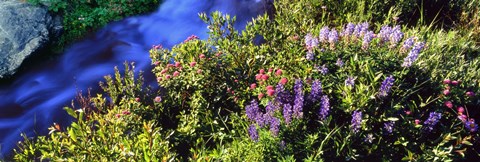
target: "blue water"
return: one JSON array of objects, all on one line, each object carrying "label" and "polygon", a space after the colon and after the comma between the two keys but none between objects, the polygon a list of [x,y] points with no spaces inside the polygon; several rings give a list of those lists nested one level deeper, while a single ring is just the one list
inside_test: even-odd
[{"label": "blue water", "polygon": [[[59,58],[53,61],[47,62],[38,67],[32,68],[20,76],[10,86],[0,88],[0,137],[1,151],[2,155],[9,155],[11,151],[22,138],[20,134],[25,133],[30,137],[37,135],[44,135],[48,133],[47,129],[55,122],[64,127],[69,124],[69,118],[62,108],[70,105],[78,90],[86,91],[89,87],[95,91],[99,89],[98,82],[103,80],[103,76],[112,74],[114,65],[123,68],[124,61],[135,62],[136,70],[150,72],[151,64],[148,51],[154,45],[160,44],[164,47],[169,48],[181,42],[191,35],[196,35],[202,39],[207,38],[207,26],[198,17],[198,13],[203,12],[209,13],[218,10],[222,12],[237,16],[237,29],[242,29],[251,18],[264,12],[265,4],[260,0],[166,0],[157,11],[148,15],[132,17],[108,25],[93,36],[73,45]],[[149,82],[153,84],[154,80]]]}]

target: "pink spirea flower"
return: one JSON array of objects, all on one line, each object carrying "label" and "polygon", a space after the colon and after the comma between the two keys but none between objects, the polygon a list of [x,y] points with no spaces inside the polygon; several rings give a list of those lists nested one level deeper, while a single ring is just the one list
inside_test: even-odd
[{"label": "pink spirea flower", "polygon": [[275,92],[276,91],[272,89],[268,89],[270,90],[267,90],[267,95],[269,96],[273,96]]},{"label": "pink spirea flower", "polygon": [[461,82],[457,81],[451,81],[451,84],[454,86],[456,86]]},{"label": "pink spirea flower", "polygon": [[420,122],[420,120],[419,119],[415,119],[415,123],[417,126]]},{"label": "pink spirea flower", "polygon": [[127,115],[132,114],[128,111],[126,110],[122,112],[123,115]]},{"label": "pink spirea flower", "polygon": [[279,83],[283,85],[285,85],[288,81],[288,79],[287,78],[284,78],[280,79]]},{"label": "pink spirea flower", "polygon": [[162,77],[157,77],[157,82],[160,82],[164,79]]},{"label": "pink spirea flower", "polygon": [[263,95],[265,94],[261,93],[259,94],[258,95],[258,99],[260,100],[265,96]]},{"label": "pink spirea flower", "polygon": [[273,72],[273,68],[269,68],[268,72]]},{"label": "pink spirea flower", "polygon": [[176,70],[173,74],[174,77],[181,75],[179,74],[181,73],[177,71]]},{"label": "pink spirea flower", "polygon": [[450,84],[451,82],[451,80],[447,79],[446,78],[443,82],[443,84]]},{"label": "pink spirea flower", "polygon": [[199,57],[203,59],[204,58],[205,58],[207,57],[203,54],[200,54]]},{"label": "pink spirea flower", "polygon": [[459,114],[463,114],[465,110],[464,108],[460,106],[461,107],[457,107],[457,110]]},{"label": "pink spirea flower", "polygon": [[270,85],[265,88],[268,90],[273,90],[275,88],[271,85]]},{"label": "pink spirea flower", "polygon": [[265,70],[264,69],[260,69],[259,72],[259,74],[264,74],[265,72]]},{"label": "pink spirea flower", "polygon": [[444,96],[445,95],[449,95],[450,94],[450,90],[446,89],[443,91]]},{"label": "pink spirea flower", "polygon": [[466,95],[470,97],[474,97],[475,95],[475,93],[471,91],[467,91],[469,92],[466,92]]},{"label": "pink spirea flower", "polygon": [[257,84],[256,86],[256,83],[252,83],[250,86],[250,90],[251,88],[252,90],[256,88]]},{"label": "pink spirea flower", "polygon": [[260,80],[262,78],[262,74],[256,74],[255,78],[257,79],[255,80]]},{"label": "pink spirea flower", "polygon": [[194,67],[196,64],[196,62],[191,62],[190,65],[192,67]]},{"label": "pink spirea flower", "polygon": [[179,68],[180,66],[181,68],[181,62],[175,62],[175,67]]},{"label": "pink spirea flower", "polygon": [[162,101],[162,98],[160,96],[156,96],[154,100],[154,101],[158,103]]},{"label": "pink spirea flower", "polygon": [[136,103],[137,102],[140,102],[140,98],[136,97],[138,98],[135,98]]},{"label": "pink spirea flower", "polygon": [[279,76],[283,74],[281,73],[283,73],[281,69],[278,69],[275,73],[275,75]]},{"label": "pink spirea flower", "polygon": [[157,66],[161,63],[159,61],[155,61],[154,64],[156,66]]},{"label": "pink spirea flower", "polygon": [[202,69],[198,69],[197,72],[199,74],[203,73],[202,72]]},{"label": "pink spirea flower", "polygon": [[164,74],[167,72],[167,69],[164,69],[159,73]]},{"label": "pink spirea flower", "polygon": [[269,78],[270,77],[266,74],[263,74],[261,77],[262,80],[268,80]]},{"label": "pink spirea flower", "polygon": [[445,101],[444,105],[445,103],[445,107],[446,106],[449,108],[453,108],[453,103],[450,101]]},{"label": "pink spirea flower", "polygon": [[171,78],[171,75],[166,75],[165,77],[167,80]]}]

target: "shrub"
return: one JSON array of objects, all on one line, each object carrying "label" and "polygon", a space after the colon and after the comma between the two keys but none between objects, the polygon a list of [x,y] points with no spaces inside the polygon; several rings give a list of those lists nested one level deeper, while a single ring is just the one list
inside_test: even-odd
[{"label": "shrub", "polygon": [[[101,95],[85,100],[93,106],[84,106],[79,110],[66,108],[67,112],[79,120],[66,129],[52,127],[50,137],[41,137],[23,142],[15,157],[19,160],[39,158],[54,160],[92,158],[87,160],[111,160],[115,159],[136,160],[166,160],[171,159],[209,161],[245,161],[302,160],[307,161],[382,160],[389,161],[412,160],[429,161],[438,160],[445,161],[458,160],[475,154],[474,148],[478,146],[478,110],[474,110],[480,100],[477,95],[479,91],[478,77],[475,72],[479,70],[478,58],[470,53],[478,49],[471,40],[453,31],[432,30],[422,26],[412,29],[396,24],[353,22],[340,25],[329,25],[327,20],[310,12],[322,11],[321,6],[311,5],[311,9],[305,10],[305,3],[295,3],[277,0],[275,20],[271,20],[265,15],[257,17],[240,32],[232,28],[236,18],[216,12],[210,15],[200,14],[200,18],[206,22],[210,30],[208,40],[200,40],[195,36],[190,37],[170,50],[157,45],[150,52],[154,73],[161,88],[157,91],[142,85],[142,79],[135,81],[133,72],[127,64],[124,77],[117,71],[115,77],[106,77],[106,84],[101,84],[107,96]],[[98,151],[86,152],[82,146],[89,146]]]}]

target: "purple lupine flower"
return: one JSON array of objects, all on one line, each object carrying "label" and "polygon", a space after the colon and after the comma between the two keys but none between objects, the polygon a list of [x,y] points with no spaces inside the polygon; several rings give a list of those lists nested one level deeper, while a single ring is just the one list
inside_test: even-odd
[{"label": "purple lupine flower", "polygon": [[328,67],[327,69],[326,65],[322,65],[319,70],[321,74],[322,73],[324,75],[326,75],[328,72]]},{"label": "purple lupine flower", "polygon": [[311,61],[314,60],[314,54],[313,50],[308,50],[306,54],[306,59]]},{"label": "purple lupine flower", "polygon": [[268,113],[264,114],[260,112],[257,116],[257,119],[256,117],[255,121],[260,128],[266,127],[267,126],[269,122],[269,118],[271,117]]},{"label": "purple lupine flower", "polygon": [[425,128],[429,132],[433,130],[435,125],[436,125],[441,118],[441,113],[433,112],[432,111],[429,115],[429,118],[424,122]]},{"label": "purple lupine flower", "polygon": [[384,127],[382,128],[384,128],[384,132],[387,134],[392,134],[394,125],[394,121],[391,121],[384,123]]},{"label": "purple lupine flower", "polygon": [[363,38],[362,47],[363,50],[367,50],[371,41],[373,40],[374,34],[372,31],[369,31],[365,33]]},{"label": "purple lupine flower", "polygon": [[283,150],[286,148],[286,144],[284,140],[282,140],[279,144],[280,149]]},{"label": "purple lupine flower", "polygon": [[358,37],[363,37],[366,32],[367,32],[369,27],[369,23],[367,22],[366,22],[359,24],[360,26],[360,32]]},{"label": "purple lupine flower", "polygon": [[296,118],[302,118],[303,116],[304,95],[303,90],[303,81],[299,79],[296,79],[294,85],[295,98],[294,102],[293,111],[293,116]]},{"label": "purple lupine flower", "polygon": [[334,29],[332,29],[329,33],[328,38],[328,42],[331,44],[335,44],[338,40],[338,32]]},{"label": "purple lupine flower", "polygon": [[266,111],[267,114],[272,115],[273,115],[276,110],[278,110],[278,106],[274,104],[270,101],[266,104],[268,105],[265,107]]},{"label": "purple lupine flower", "polygon": [[256,100],[252,100],[250,104],[246,106],[246,114],[249,119],[253,121],[256,121],[258,116],[259,116],[260,111],[259,109],[258,102]]},{"label": "purple lupine flower", "polygon": [[311,32],[310,34],[309,32],[305,37],[305,44],[306,46],[309,51],[318,46],[319,43],[317,38],[312,36]]},{"label": "purple lupine flower", "polygon": [[318,79],[316,80],[312,83],[311,91],[309,95],[309,98],[311,102],[315,102],[319,100],[320,98],[321,93],[322,95],[322,87],[321,83]]},{"label": "purple lupine flower", "polygon": [[270,132],[273,134],[271,135],[278,136],[279,131],[280,127],[280,121],[279,119],[275,117],[271,117],[270,120]]},{"label": "purple lupine flower", "polygon": [[355,27],[355,24],[351,23],[348,23],[345,27],[341,34],[343,37],[348,37],[352,35],[354,31]]},{"label": "purple lupine flower", "polygon": [[403,33],[402,31],[401,33],[401,29],[399,25],[398,25],[393,28],[389,37],[390,45],[391,43],[390,48],[391,48],[395,47],[400,40],[402,39],[404,34]]},{"label": "purple lupine flower", "polygon": [[383,42],[387,42],[391,39],[389,38],[391,33],[392,33],[392,28],[390,26],[386,25],[384,25],[383,27],[382,25],[380,32],[379,30],[378,36],[383,44]]},{"label": "purple lupine flower", "polygon": [[364,141],[368,143],[372,143],[375,138],[374,139],[373,134],[369,133],[365,138]]},{"label": "purple lupine flower", "polygon": [[327,43],[328,39],[329,39],[329,35],[330,31],[328,27],[326,25],[325,27],[322,27],[321,31],[320,29],[319,40],[321,43]]},{"label": "purple lupine flower", "polygon": [[357,133],[360,131],[362,120],[362,112],[357,110],[355,111],[354,111],[352,115],[351,126],[352,131],[356,134]]},{"label": "purple lupine flower", "polygon": [[281,84],[277,84],[276,88],[275,89],[275,102],[279,104],[289,104],[293,101],[293,97],[290,93],[289,91],[285,90],[284,86]]},{"label": "purple lupine flower", "polygon": [[354,37],[359,38],[360,36],[360,34],[362,30],[362,25],[361,24],[357,24],[357,26],[356,24],[354,30],[352,34]]},{"label": "purple lupine flower", "polygon": [[410,49],[414,44],[415,37],[410,37],[406,39],[403,44],[400,50],[402,51],[400,52],[406,52],[407,50],[411,50]]},{"label": "purple lupine flower", "polygon": [[386,97],[390,91],[392,86],[393,86],[394,80],[393,76],[391,75],[388,77],[383,81],[379,91],[379,96],[382,97]]},{"label": "purple lupine flower", "polygon": [[254,142],[258,142],[258,138],[259,138],[257,129],[255,125],[256,124],[251,124],[249,127],[248,132],[250,137]]},{"label": "purple lupine flower", "polygon": [[338,58],[335,64],[336,65],[340,67],[341,67],[345,64],[344,63],[340,58]]},{"label": "purple lupine flower", "polygon": [[353,87],[355,83],[356,78],[354,77],[349,76],[345,81],[345,86],[349,86]]},{"label": "purple lupine flower", "polygon": [[330,107],[329,99],[327,95],[323,95],[321,98],[321,103],[319,112],[319,116],[320,120],[325,120],[328,115]]},{"label": "purple lupine flower", "polygon": [[466,122],[465,121],[465,125],[466,129],[473,133],[474,131],[475,133],[478,129],[478,125],[476,124],[474,119],[472,118]]},{"label": "purple lupine flower", "polygon": [[425,44],[424,42],[417,42],[404,60],[402,67],[410,67],[417,59],[420,52],[423,48]]},{"label": "purple lupine flower", "polygon": [[287,125],[291,122],[292,114],[293,114],[292,107],[290,104],[283,104],[283,115],[285,122]]}]

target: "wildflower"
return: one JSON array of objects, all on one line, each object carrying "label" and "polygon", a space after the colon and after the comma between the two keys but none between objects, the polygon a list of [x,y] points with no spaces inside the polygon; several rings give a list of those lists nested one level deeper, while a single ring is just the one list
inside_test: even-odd
[{"label": "wildflower", "polygon": [[458,116],[458,120],[459,118],[463,123],[467,122],[467,116],[463,114],[459,114]]},{"label": "wildflower", "polygon": [[327,43],[329,36],[330,31],[328,27],[326,25],[325,27],[322,27],[321,31],[320,29],[319,40],[321,43]]},{"label": "wildflower", "polygon": [[466,95],[470,97],[474,97],[475,95],[475,93],[471,91],[467,91],[469,92],[466,92]]},{"label": "wildflower", "polygon": [[272,118],[271,117],[269,122],[270,126],[270,132],[273,134],[271,135],[278,136],[280,125],[280,120],[278,118],[274,117],[273,117]]},{"label": "wildflower", "polygon": [[338,40],[338,34],[336,30],[334,29],[332,29],[329,34],[328,37],[328,41],[330,44],[330,49],[334,50],[333,49],[335,48],[335,44]]},{"label": "wildflower", "polygon": [[446,96],[450,94],[450,90],[446,89],[443,91],[444,96],[445,95]]},{"label": "wildflower", "polygon": [[392,32],[392,28],[390,26],[386,25],[382,26],[378,34],[379,37],[381,42],[383,43],[384,42],[388,42],[389,40],[390,35]]},{"label": "wildflower", "polygon": [[191,62],[190,65],[192,67],[194,67],[196,64],[196,62]]},{"label": "wildflower", "polygon": [[177,71],[176,70],[173,74],[174,77],[181,75],[179,74],[181,73]]},{"label": "wildflower", "polygon": [[409,53],[407,57],[405,58],[403,63],[402,66],[403,67],[410,67],[413,63],[414,62],[415,62],[418,57],[418,56],[420,52],[422,48],[423,50],[424,44],[423,42],[418,42],[420,43],[416,43],[415,45]]},{"label": "wildflower", "polygon": [[425,128],[428,132],[432,131],[434,128],[434,127],[438,122],[441,118],[441,113],[433,112],[431,112],[428,119],[424,122]]},{"label": "wildflower", "polygon": [[458,108],[457,106],[457,111],[459,114],[463,114],[465,110],[463,107],[459,106]]},{"label": "wildflower", "polygon": [[392,134],[393,131],[394,121],[390,121],[385,123],[384,124],[384,130],[386,134]]},{"label": "wildflower", "polygon": [[245,107],[246,111],[246,114],[249,119],[253,121],[256,121],[258,116],[259,116],[260,110],[258,104],[259,103],[255,100],[252,100],[250,103],[250,105],[248,105]]},{"label": "wildflower", "polygon": [[280,104],[289,104],[293,101],[293,97],[290,93],[290,92],[285,90],[283,85],[278,83],[275,89],[276,94],[275,102],[279,103]]},{"label": "wildflower", "polygon": [[321,98],[321,103],[319,112],[319,116],[320,120],[325,120],[328,115],[330,107],[329,99],[327,95],[323,95]]},{"label": "wildflower", "polygon": [[312,50],[308,50],[310,51],[307,51],[306,55],[306,59],[311,61],[314,60],[314,52]]},{"label": "wildflower", "polygon": [[465,123],[465,127],[468,128],[466,129],[473,133],[474,131],[475,133],[478,129],[478,125],[476,124],[474,119],[472,117],[470,120]]},{"label": "wildflower", "polygon": [[281,69],[277,69],[275,73],[275,75],[279,76],[283,74],[281,73],[283,73]]},{"label": "wildflower", "polygon": [[345,86],[348,86],[353,87],[355,83],[356,78],[354,77],[349,76],[345,81]]},{"label": "wildflower", "polygon": [[140,102],[140,98],[136,97],[138,98],[135,98],[136,103],[137,102]]},{"label": "wildflower", "polygon": [[443,84],[450,84],[452,82],[448,79],[445,79],[443,82]]},{"label": "wildflower", "polygon": [[252,90],[256,88],[257,84],[256,86],[256,83],[252,83],[250,86],[250,90],[251,88]]},{"label": "wildflower", "polygon": [[326,65],[322,65],[321,67],[316,67],[318,71],[324,75],[326,75],[328,72],[328,67],[327,69]]},{"label": "wildflower", "polygon": [[288,124],[291,122],[291,118],[293,113],[292,108],[293,107],[289,104],[283,104],[283,115],[285,123]]},{"label": "wildflower", "polygon": [[268,80],[269,79],[269,75],[267,74],[263,74],[261,77],[262,80]]},{"label": "wildflower", "polygon": [[374,36],[374,33],[371,31],[369,31],[365,33],[363,38],[362,47],[363,50],[367,50],[369,46],[369,45],[372,40]]},{"label": "wildflower", "polygon": [[198,69],[197,72],[199,74],[203,73],[202,72],[202,69]]},{"label": "wildflower", "polygon": [[293,109],[293,113],[294,117],[298,118],[302,118],[303,114],[304,95],[303,92],[303,81],[299,79],[298,78],[295,82],[294,87],[295,97]]},{"label": "wildflower", "polygon": [[258,99],[261,100],[264,96],[264,94],[263,93],[259,93],[258,95]]},{"label": "wildflower", "polygon": [[192,40],[198,39],[200,38],[195,35],[192,35],[190,36],[185,40],[184,39],[184,43],[185,43]]},{"label": "wildflower", "polygon": [[450,101],[445,101],[445,103],[444,103],[446,107],[451,108],[453,108],[453,103]]},{"label": "wildflower", "polygon": [[285,85],[288,81],[288,79],[286,78],[281,78],[279,82],[279,84]]},{"label": "wildflower", "polygon": [[338,67],[343,67],[344,63],[340,58],[338,58],[335,65],[340,66]]},{"label": "wildflower", "polygon": [[400,52],[406,52],[407,50],[411,50],[410,49],[414,44],[415,37],[410,37],[406,39],[403,44],[400,50],[402,51]]},{"label": "wildflower", "polygon": [[360,131],[362,120],[362,112],[357,110],[355,111],[354,111],[352,115],[351,126],[352,131],[356,134],[357,133]]},{"label": "wildflower", "polygon": [[399,25],[398,25],[394,27],[391,32],[389,38],[390,44],[390,48],[392,48],[396,46],[398,42],[402,39],[404,34],[403,35],[403,31],[402,33]]},{"label": "wildflower", "polygon": [[264,74],[265,72],[265,70],[264,69],[260,69],[259,72],[259,74]]},{"label": "wildflower", "polygon": [[198,56],[202,59],[206,58],[205,54],[201,54]]},{"label": "wildflower", "polygon": [[250,137],[254,142],[258,142],[258,138],[259,138],[257,129],[255,125],[253,124],[252,123],[249,127],[248,132]]},{"label": "wildflower", "polygon": [[388,77],[383,81],[379,91],[379,96],[382,97],[386,97],[390,91],[392,86],[393,86],[394,80],[393,76],[391,75]]},{"label": "wildflower", "polygon": [[453,81],[450,83],[454,86],[456,86],[460,83],[457,81]]},{"label": "wildflower", "polygon": [[181,62],[175,62],[175,67],[179,68],[180,66],[181,68]]},{"label": "wildflower", "polygon": [[311,91],[309,97],[309,99],[313,102],[315,102],[319,100],[320,96],[322,93],[322,86],[320,81],[319,80],[315,80],[312,84]]},{"label": "wildflower", "polygon": [[375,138],[374,139],[373,134],[369,133],[365,138],[364,141],[368,143],[372,143]]},{"label": "wildflower", "polygon": [[419,119],[415,119],[415,124],[418,125],[420,124],[420,120]]},{"label": "wildflower", "polygon": [[154,101],[158,103],[162,101],[162,98],[160,96],[156,96],[154,100]]},{"label": "wildflower", "polygon": [[345,27],[341,34],[343,37],[348,37],[352,35],[354,31],[355,25],[352,23],[348,23]]},{"label": "wildflower", "polygon": [[305,44],[308,51],[309,49],[309,51],[318,46],[319,42],[317,38],[313,37],[311,33],[308,33],[305,37]]},{"label": "wildflower", "polygon": [[275,94],[275,90],[271,89],[267,90],[267,95],[269,96],[273,96]]},{"label": "wildflower", "polygon": [[171,75],[166,75],[165,77],[167,80],[171,78]]},{"label": "wildflower", "polygon": [[406,116],[407,115],[410,115],[411,113],[411,111],[407,111],[409,110],[405,111]]}]

